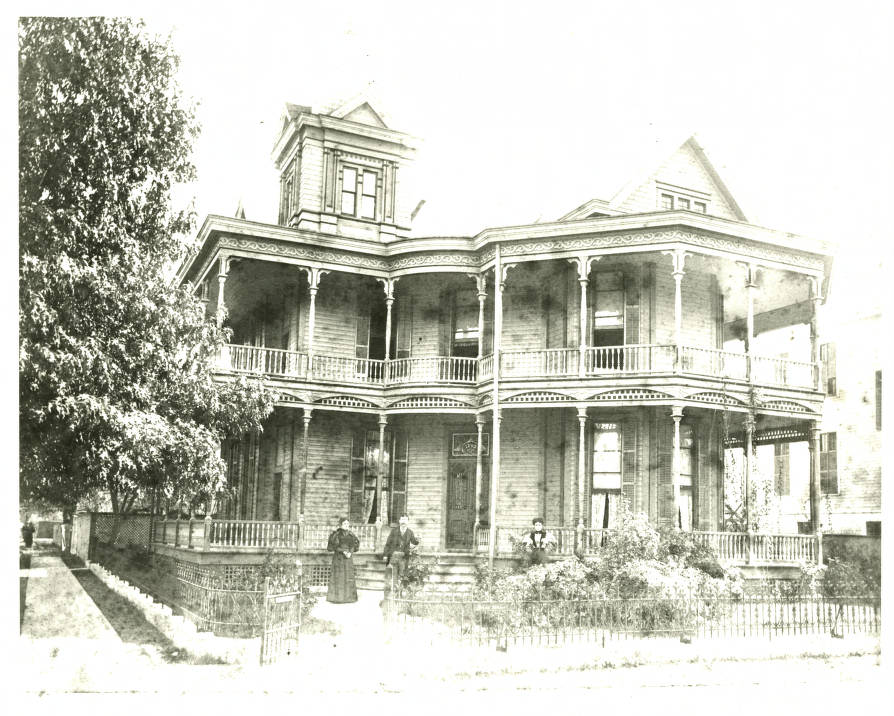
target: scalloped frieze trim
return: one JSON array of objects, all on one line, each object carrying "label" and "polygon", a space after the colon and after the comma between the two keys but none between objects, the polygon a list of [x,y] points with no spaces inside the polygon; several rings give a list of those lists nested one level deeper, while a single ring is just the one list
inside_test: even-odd
[{"label": "scalloped frieze trim", "polygon": [[493,397],[489,394],[485,394],[479,398],[478,403],[479,406],[488,405],[493,403]]},{"label": "scalloped frieze trim", "polygon": [[328,397],[319,398],[314,401],[314,405],[328,405],[338,407],[366,408],[379,410],[380,406],[368,401],[352,396],[333,395]]},{"label": "scalloped frieze trim", "polygon": [[744,406],[747,404],[742,400],[726,394],[713,391],[704,391],[685,396],[685,400],[715,404],[737,406]]},{"label": "scalloped frieze trim", "polygon": [[[751,257],[796,264],[801,267],[821,270],[824,266],[822,259],[813,258],[793,250],[777,249],[750,243],[743,246],[743,242],[674,229],[674,230],[643,232],[630,232],[590,236],[571,239],[518,241],[501,245],[501,257],[520,256],[558,251],[572,251],[674,242],[681,242],[739,254],[744,253]],[[495,254],[494,250],[482,252],[482,261],[490,260]]]},{"label": "scalloped frieze trim", "polygon": [[564,394],[547,391],[527,391],[527,392],[515,394],[504,399],[503,402],[508,403],[531,403],[558,402],[575,401],[574,397]]},{"label": "scalloped frieze trim", "polygon": [[328,251],[304,245],[288,245],[278,242],[231,238],[222,239],[219,247],[233,249],[254,251],[307,260],[326,262],[350,266],[368,268],[380,270],[389,270],[389,264],[387,260],[365,255]]},{"label": "scalloped frieze trim", "polygon": [[815,412],[808,407],[794,401],[780,400],[774,400],[761,403],[759,407],[761,409],[773,410],[789,412],[804,413],[813,413]]},{"label": "scalloped frieze trim", "polygon": [[618,401],[641,400],[667,400],[673,397],[669,394],[648,389],[629,388],[631,389],[618,389],[595,394],[588,399],[590,401]]},{"label": "scalloped frieze trim", "polygon": [[389,266],[392,270],[416,267],[421,266],[440,266],[459,265],[473,267],[478,267],[482,260],[474,254],[452,254],[413,255],[397,258],[390,262]]},{"label": "scalloped frieze trim", "polygon": [[449,408],[474,409],[471,404],[449,398],[437,396],[412,396],[407,398],[403,398],[389,404],[388,409],[415,408]]}]

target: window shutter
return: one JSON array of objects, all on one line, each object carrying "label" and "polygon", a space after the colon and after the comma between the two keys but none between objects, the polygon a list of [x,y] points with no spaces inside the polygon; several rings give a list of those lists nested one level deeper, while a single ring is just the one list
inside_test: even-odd
[{"label": "window shutter", "polygon": [[358,295],[358,301],[356,323],[355,357],[359,359],[364,359],[368,358],[369,352],[370,317],[368,305],[361,305],[362,300]]},{"label": "window shutter", "polygon": [[635,486],[637,475],[638,424],[634,421],[630,420],[623,423],[622,428],[622,496],[627,502],[630,509],[636,511],[635,496]]},{"label": "window shutter", "polygon": [[438,320],[439,356],[448,356],[452,354],[452,342],[454,297],[452,292],[448,290],[442,290],[440,294],[440,299],[438,309]]},{"label": "window shutter", "polygon": [[390,519],[391,523],[397,523],[400,516],[406,512],[406,501],[408,466],[408,444],[406,432],[402,430],[395,430],[394,437],[393,464],[391,486],[391,504]]},{"label": "window shutter", "polygon": [[357,524],[363,521],[364,469],[365,435],[365,431],[361,429],[355,429],[352,436],[350,496],[350,519]]},{"label": "window shutter", "polygon": [[673,440],[673,421],[668,417],[659,415],[657,435],[658,439],[658,513],[660,525],[673,526],[677,517],[674,513],[673,496],[673,479],[672,462]]},{"label": "window shutter", "polygon": [[822,364],[823,374],[827,394],[833,396],[838,396],[837,385],[836,352],[836,348],[834,343],[827,343],[820,346],[820,359]]},{"label": "window shutter", "polygon": [[625,344],[632,345],[640,343],[640,277],[638,267],[628,270],[624,275],[625,307]]},{"label": "window shutter", "polygon": [[413,307],[411,301],[411,297],[409,295],[396,302],[397,308],[397,323],[396,327],[397,333],[395,356],[396,359],[408,358],[411,356],[412,344],[412,329]]},{"label": "window shutter", "polygon": [[837,467],[837,433],[821,433],[820,456],[820,463],[821,493],[826,494],[838,494]]},{"label": "window shutter", "polygon": [[788,443],[779,443],[774,445],[774,481],[776,494],[782,496],[786,496],[790,494],[790,456]]}]

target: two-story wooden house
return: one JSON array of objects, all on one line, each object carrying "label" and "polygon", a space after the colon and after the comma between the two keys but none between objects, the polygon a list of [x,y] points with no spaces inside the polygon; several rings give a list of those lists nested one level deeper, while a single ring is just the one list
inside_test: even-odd
[{"label": "two-story wooden house", "polygon": [[[474,236],[417,236],[402,180],[414,158],[414,138],[388,127],[369,103],[358,100],[325,113],[289,103],[272,156],[282,177],[279,222],[272,225],[212,214],[199,229],[200,247],[179,272],[234,335],[218,366],[221,381],[246,372],[262,374],[280,397],[263,433],[223,444],[232,493],[211,518],[187,528],[158,524],[157,544],[191,544],[205,553],[248,552],[268,547],[321,548],[338,515],[349,516],[368,551],[379,548],[390,524],[406,511],[426,550],[501,555],[509,548],[509,536],[540,515],[560,539],[560,553],[598,548],[600,530],[611,528],[621,499],[655,523],[701,532],[728,557],[772,561],[816,558],[816,537],[724,536],[723,448],[808,440],[814,516],[819,485],[818,430],[823,401],[818,370],[817,311],[830,270],[829,248],[821,242],[750,224],[696,140],[688,139],[649,174],[632,181],[608,201],[593,199],[553,222],[485,229]],[[795,356],[759,355],[752,350],[756,322],[810,326]]]}]

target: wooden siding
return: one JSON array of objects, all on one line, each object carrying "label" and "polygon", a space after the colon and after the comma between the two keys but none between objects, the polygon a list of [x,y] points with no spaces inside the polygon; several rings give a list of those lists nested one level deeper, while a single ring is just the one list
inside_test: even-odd
[{"label": "wooden siding", "polygon": [[[691,270],[687,270],[682,280],[681,294],[682,306],[682,340],[684,345],[699,346],[710,348],[717,345],[718,336],[722,328],[717,316],[716,295],[716,286],[711,274]],[[672,344],[674,340],[674,304],[675,284],[669,261],[657,264],[655,274],[655,303],[656,317],[655,342],[661,344]]]},{"label": "wooden siding", "polygon": [[421,549],[428,551],[441,549],[444,543],[444,505],[446,498],[447,448],[448,432],[452,429],[472,432],[476,429],[473,422],[452,428],[454,424],[439,416],[419,416],[403,419],[399,423],[407,430],[408,442],[407,512],[413,529],[421,543]]},{"label": "wooden siding", "polygon": [[540,498],[542,474],[542,423],[537,410],[504,410],[501,431],[501,463],[497,510],[497,522],[528,522],[536,516],[540,507]]},{"label": "wooden siding", "polygon": [[323,164],[323,152],[322,147],[319,143],[312,140],[306,140],[302,148],[299,178],[299,190],[298,205],[299,209],[305,209],[319,212],[322,208]]},{"label": "wooden siding", "polygon": [[619,208],[626,213],[650,212],[659,210],[655,181],[666,183],[682,189],[694,190],[711,194],[707,214],[737,220],[737,218],[712,178],[692,149],[687,146],[682,146],[672,155],[652,174],[629,195]]},{"label": "wooden siding", "polygon": [[355,297],[360,287],[359,283],[362,279],[356,276],[339,273],[331,273],[323,276],[316,300],[314,350],[316,354],[338,356],[354,356],[356,318]]}]

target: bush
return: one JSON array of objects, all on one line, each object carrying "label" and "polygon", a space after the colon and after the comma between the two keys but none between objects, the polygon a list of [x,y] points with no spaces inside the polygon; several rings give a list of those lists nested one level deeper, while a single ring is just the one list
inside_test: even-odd
[{"label": "bush", "polygon": [[659,530],[660,541],[658,552],[658,558],[664,561],[671,559],[679,560],[689,567],[697,569],[714,578],[723,578],[724,570],[718,561],[716,555],[711,547],[697,540],[692,533],[666,527]]},{"label": "bush", "polygon": [[[270,579],[271,586],[275,588],[291,589],[297,586],[297,568],[294,560],[288,557],[274,555],[273,551],[268,551],[265,555],[265,559],[259,570],[260,583],[259,588],[263,590],[267,579]],[[306,580],[301,581],[300,605],[302,621],[307,620],[318,598],[318,594],[311,589]],[[260,623],[263,624],[263,601],[261,603]]]},{"label": "bush", "polygon": [[411,552],[408,563],[401,573],[400,580],[400,587],[401,595],[406,598],[411,598],[424,588],[425,584],[433,569],[439,562],[437,557],[430,559],[424,559]]}]

